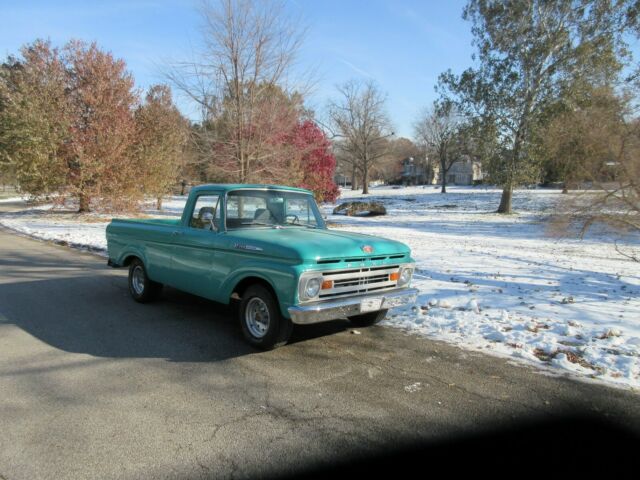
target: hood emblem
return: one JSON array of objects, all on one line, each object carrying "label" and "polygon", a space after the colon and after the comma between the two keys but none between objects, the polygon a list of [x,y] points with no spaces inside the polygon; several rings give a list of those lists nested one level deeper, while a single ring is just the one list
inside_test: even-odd
[{"label": "hood emblem", "polygon": [[373,253],[374,249],[371,245],[363,245],[361,248],[361,250],[365,253]]}]

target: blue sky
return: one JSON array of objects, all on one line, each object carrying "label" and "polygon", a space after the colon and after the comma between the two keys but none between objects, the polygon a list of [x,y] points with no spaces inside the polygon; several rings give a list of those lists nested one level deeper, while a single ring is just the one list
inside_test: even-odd
[{"label": "blue sky", "polygon": [[[434,87],[438,74],[448,68],[458,72],[470,65],[472,52],[470,26],[460,18],[465,0],[287,0],[287,6],[293,15],[300,15],[308,26],[308,33],[300,55],[299,66],[300,70],[312,67],[317,74],[315,88],[308,100],[310,106],[320,113],[335,92],[335,86],[352,78],[373,78],[388,96],[388,109],[398,136],[411,136],[413,121],[420,110],[435,98]],[[200,41],[200,18],[197,10],[198,0],[114,0],[110,1],[48,0],[0,0],[0,17],[2,21],[0,32],[0,55],[16,53],[20,46],[37,38],[49,38],[58,46],[73,38],[94,41],[125,61],[142,89],[155,82],[163,81],[162,68],[168,61],[188,58]],[[186,115],[196,116],[183,99],[178,103]]]}]

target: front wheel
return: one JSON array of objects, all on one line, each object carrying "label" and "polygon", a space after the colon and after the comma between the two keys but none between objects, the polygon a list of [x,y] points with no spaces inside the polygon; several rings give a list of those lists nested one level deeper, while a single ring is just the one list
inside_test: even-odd
[{"label": "front wheel", "polygon": [[365,327],[373,325],[382,321],[385,317],[388,311],[387,309],[371,312],[370,312],[354,316],[348,317],[351,322],[354,326],[361,327]]},{"label": "front wheel", "polygon": [[239,305],[238,312],[240,322],[245,339],[253,346],[263,350],[270,350],[286,344],[292,332],[293,323],[281,315],[277,301],[269,290],[261,285],[252,285],[245,292]]},{"label": "front wheel", "polygon": [[147,275],[146,270],[142,261],[138,259],[134,259],[130,264],[128,281],[130,294],[135,301],[142,303],[147,303],[157,298],[162,288],[162,284],[152,281]]}]

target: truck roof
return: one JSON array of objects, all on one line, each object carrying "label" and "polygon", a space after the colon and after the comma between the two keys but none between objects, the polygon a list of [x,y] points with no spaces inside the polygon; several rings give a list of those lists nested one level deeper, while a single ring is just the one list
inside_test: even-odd
[{"label": "truck roof", "polygon": [[306,189],[280,185],[258,184],[201,184],[191,188],[191,191],[209,190],[212,189],[221,190],[226,192],[229,191],[241,189],[251,189],[284,190],[305,193],[312,194],[312,192]]}]

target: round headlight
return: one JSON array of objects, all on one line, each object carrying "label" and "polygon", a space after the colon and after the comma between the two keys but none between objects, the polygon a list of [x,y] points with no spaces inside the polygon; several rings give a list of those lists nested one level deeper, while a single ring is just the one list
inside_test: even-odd
[{"label": "round headlight", "polygon": [[401,273],[400,275],[399,284],[404,285],[409,283],[411,279],[413,270],[410,268],[404,268]]},{"label": "round headlight", "polygon": [[321,282],[319,278],[312,278],[307,281],[304,292],[307,298],[312,298],[318,295],[321,286]]}]

